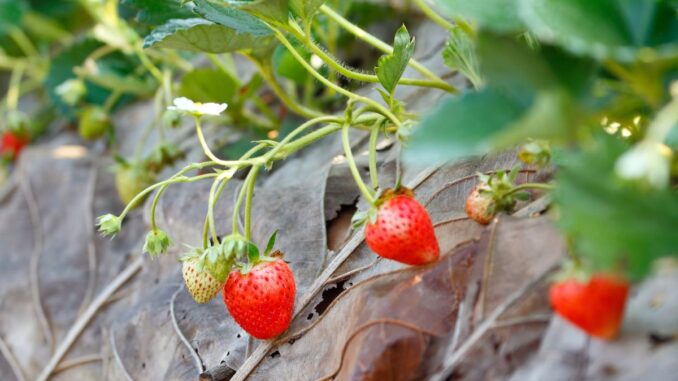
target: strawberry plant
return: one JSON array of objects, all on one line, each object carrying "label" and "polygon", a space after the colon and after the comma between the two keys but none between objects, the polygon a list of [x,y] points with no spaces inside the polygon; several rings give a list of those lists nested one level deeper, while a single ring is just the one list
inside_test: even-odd
[{"label": "strawberry plant", "polygon": [[[103,215],[99,221],[100,231],[113,235],[121,228],[121,222],[132,208],[155,191],[151,207],[151,240],[158,234],[167,235],[155,225],[155,209],[162,194],[171,184],[212,179],[208,209],[205,219],[202,248],[194,249],[183,266],[191,270],[187,286],[195,297],[197,284],[210,284],[210,292],[235,267],[244,260],[255,274],[264,269],[250,254],[257,247],[251,242],[252,202],[256,181],[261,170],[271,169],[276,161],[282,160],[327,135],[341,133],[346,157],[357,185],[368,202],[373,206],[377,219],[367,224],[368,241],[378,254],[409,264],[422,264],[437,260],[439,253],[438,245],[428,213],[406,192],[391,199],[384,198],[393,191],[383,191],[377,179],[376,145],[380,135],[389,134],[405,137],[418,116],[406,110],[406,106],[396,98],[396,88],[401,85],[429,87],[448,92],[456,92],[455,88],[412,59],[415,43],[405,26],[396,31],[392,47],[367,34],[321,2],[302,2],[222,3],[204,0],[192,2],[190,17],[152,19],[157,25],[144,40],[144,46],[151,49],[168,48],[211,53],[238,53],[252,62],[286,108],[307,120],[278,141],[262,140],[236,160],[221,159],[208,144],[204,134],[203,121],[208,117],[218,117],[236,107],[236,115],[241,115],[243,104],[233,93],[210,95],[214,90],[197,91],[196,82],[201,79],[187,76],[182,84],[184,97],[177,97],[166,110],[190,117],[195,125],[195,134],[208,160],[200,163],[192,163],[168,179],[134,192],[142,182],[132,180],[130,169],[119,173],[121,194],[128,205],[119,216]],[[385,53],[377,62],[373,74],[367,74],[347,67],[326,52],[314,36],[314,26],[320,13],[350,33],[362,37],[369,43]],[[323,86],[325,92],[345,98],[344,111],[337,114],[326,114],[314,108],[312,104],[303,104],[280,85],[273,71],[274,61],[282,59],[275,43],[283,47],[288,60],[304,72],[304,78],[312,78]],[[223,239],[214,218],[214,208],[226,185],[240,170],[247,173],[235,206],[230,234]],[[349,132],[352,128],[370,133],[370,185],[365,184],[358,171],[350,146]],[[336,82],[337,74],[358,81],[379,84],[382,103],[354,92]],[[403,74],[409,65],[424,75],[426,79],[405,78]],[[133,1],[135,6],[150,13],[158,11]],[[243,229],[239,227],[238,220],[243,207],[245,215]],[[214,292],[201,293],[196,301],[202,302]],[[230,74],[228,68],[217,62],[218,69]],[[147,241],[146,248],[158,248],[157,244]],[[240,86],[234,77],[228,88]],[[399,217],[398,211],[407,209],[407,216]],[[253,91],[250,84],[240,94]],[[189,176],[195,170],[201,170],[202,174]],[[249,318],[244,318],[243,326],[247,329]],[[424,242],[420,241],[419,234],[425,234]],[[204,277],[200,283],[193,280],[197,277]],[[406,231],[398,232],[402,223]],[[133,198],[126,198],[133,193],[139,193]],[[326,41],[329,46],[337,41]],[[208,275],[197,275],[204,270]],[[290,309],[285,324],[289,323]],[[234,317],[240,322],[237,312]]]},{"label": "strawberry plant", "polygon": [[[615,202],[615,192],[629,191],[641,199],[670,190],[673,150],[667,141],[678,118],[668,86],[650,86],[651,79],[671,78],[672,33],[658,27],[672,21],[665,17],[669,2],[657,2],[645,7],[652,21],[630,38],[623,34],[633,26],[631,7],[611,0],[590,6],[580,2],[562,4],[570,13],[557,16],[556,6],[542,13],[538,1],[521,2],[520,11],[490,12],[489,4],[470,5],[463,2],[440,0],[438,6],[452,21],[442,17],[421,0],[416,2],[427,16],[450,32],[450,39],[442,53],[445,63],[465,75],[476,90],[449,97],[424,118],[407,110],[407,105],[397,99],[397,86],[424,86],[455,94],[459,91],[412,59],[415,43],[405,26],[396,31],[391,47],[352,24],[324,2],[275,1],[246,3],[199,0],[185,6],[173,5],[172,19],[138,1],[133,3],[155,27],[143,41],[146,49],[167,48],[210,53],[238,53],[253,63],[286,108],[307,120],[280,140],[261,140],[238,159],[221,159],[206,142],[202,124],[205,116],[218,116],[235,106],[237,115],[241,115],[244,103],[230,94],[212,97],[185,90],[194,99],[178,98],[168,110],[191,117],[207,161],[190,164],[175,175],[141,191],[128,205],[134,205],[156,190],[151,207],[152,216],[163,191],[173,183],[212,180],[201,255],[216,257],[215,273],[226,273],[246,252],[236,253],[235,263],[223,249],[213,209],[227,183],[239,172],[247,172],[236,206],[230,235],[225,238],[245,248],[253,245],[250,238],[252,197],[259,172],[328,134],[340,133],[353,178],[370,208],[356,216],[357,222],[366,222],[366,242],[377,254],[409,264],[424,264],[438,258],[438,245],[426,211],[410,197],[380,187],[376,171],[376,144],[381,134],[394,134],[401,140],[407,139],[413,126],[418,125],[405,153],[409,161],[427,164],[524,144],[519,156],[526,164],[553,165],[558,168],[556,185],[514,184],[515,174],[480,175],[480,183],[466,201],[468,216],[487,225],[498,212],[512,212],[517,200],[530,197],[524,190],[534,187],[553,192],[561,226],[573,239],[573,250],[585,268],[598,271],[616,269],[634,280],[646,274],[653,258],[674,254],[672,237],[662,238],[666,245],[638,246],[640,240],[628,241],[632,235],[621,237],[605,223],[585,231],[583,219],[592,219],[576,206],[587,198],[569,196],[605,179],[604,173],[614,172],[608,181],[621,184],[600,205]],[[357,71],[339,62],[322,44],[334,47],[338,41],[316,36],[333,23],[383,52],[371,74]],[[616,164],[593,173],[594,165],[576,170],[577,177],[591,173],[592,183],[571,183],[576,179],[568,174],[566,157],[577,157],[593,150],[599,155],[612,155],[609,149],[593,148],[612,140],[631,146],[625,153],[592,159]],[[276,73],[289,78],[308,93],[320,85],[323,93],[345,98],[343,112],[325,114],[318,109],[318,102],[302,102],[277,82]],[[572,30],[573,16],[626,12],[631,18],[609,27],[610,35],[595,35],[585,28]],[[370,135],[370,181],[367,185],[359,174],[348,139],[350,129],[366,130]],[[336,82],[337,75],[359,82],[377,83],[383,103],[361,95]],[[101,230],[110,232],[110,221],[116,221],[115,231],[131,206],[118,216],[103,216]],[[408,65],[422,74],[423,80],[403,76]],[[635,246],[645,251],[642,264],[633,256]],[[237,220],[244,203],[245,226],[241,231]],[[643,46],[656,49],[657,55],[648,55]],[[186,175],[200,168],[202,175]],[[625,250],[615,250],[626,239]],[[152,218],[152,231],[160,231]],[[216,67],[228,73],[221,62]],[[231,88],[240,86],[235,78]],[[569,32],[574,37],[560,39]]]},{"label": "strawberry plant", "polygon": [[[187,291],[198,304],[210,303],[221,290],[230,317],[254,338],[270,340],[286,332],[294,317],[297,286],[293,270],[275,248],[277,231],[262,251],[253,237],[255,197],[264,177],[271,176],[281,163],[333,135],[341,142],[342,156],[361,199],[352,224],[375,255],[410,266],[433,264],[444,256],[423,196],[401,185],[401,161],[410,168],[440,166],[468,158],[507,152],[521,163],[513,168],[469,176],[476,186],[463,192],[465,214],[458,218],[494,235],[498,221],[543,194],[549,214],[566,239],[570,258],[554,281],[549,296],[554,311],[592,336],[609,340],[619,333],[630,285],[646,278],[661,259],[678,256],[678,155],[678,21],[675,1],[605,0],[412,0],[385,5],[378,2],[304,0],[194,0],[190,1],[112,0],[74,2],[59,11],[38,1],[0,1],[0,66],[5,92],[0,105],[0,178],[20,160],[28,144],[40,144],[59,129],[76,130],[81,143],[116,160],[111,171],[123,211],[100,216],[96,221],[101,234],[115,237],[134,208],[147,205],[150,226],[142,250],[154,258],[182,249],[181,271]],[[196,247],[187,247],[156,220],[161,199],[174,184],[210,183]],[[429,37],[410,33],[421,19],[432,23],[447,36],[430,62],[455,70],[454,78],[442,76],[415,58],[415,49]],[[129,125],[112,114],[139,99],[153,103],[144,125]],[[394,143],[397,158],[394,183],[379,174],[380,143]],[[403,87],[423,89],[440,96],[440,101],[415,108],[402,97]],[[218,217],[218,202],[233,182],[240,181],[227,227]],[[368,24],[386,16],[400,20],[386,27],[388,38],[372,34]],[[366,139],[366,164],[361,165],[352,140],[358,134]],[[518,174],[540,172],[539,182],[520,182]],[[62,127],[48,123],[58,116],[70,122]],[[200,148],[199,157],[191,156],[187,142]]]}]

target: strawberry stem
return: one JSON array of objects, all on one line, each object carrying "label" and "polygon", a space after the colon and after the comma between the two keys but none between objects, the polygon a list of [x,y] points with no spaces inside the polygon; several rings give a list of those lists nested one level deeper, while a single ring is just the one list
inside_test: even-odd
[{"label": "strawberry stem", "polygon": [[309,73],[324,85],[335,90],[336,92],[356,101],[372,106],[376,111],[390,119],[399,128],[402,122],[389,110],[375,100],[357,94],[345,89],[337,84],[331,82],[322,75],[316,70],[304,59],[280,30],[270,24],[269,26],[276,38],[285,46],[290,53]]},{"label": "strawberry stem", "polygon": [[[382,41],[373,35],[357,26],[326,5],[321,5],[320,12],[324,14],[354,36],[383,52],[388,54],[392,53],[393,49],[390,45]],[[440,84],[442,89],[443,88],[450,92],[457,92],[458,90],[452,86],[446,83],[443,79],[436,75],[417,61],[417,60],[411,58],[409,65],[429,79]]]},{"label": "strawberry stem", "polygon": [[247,241],[251,241],[251,214],[255,183],[261,166],[253,166],[248,176],[247,181],[246,209],[245,210],[245,237]]},{"label": "strawberry stem", "polygon": [[352,153],[351,148],[349,137],[349,131],[350,125],[346,124],[342,128],[342,141],[345,154],[350,170],[354,178],[354,180],[361,191],[363,195],[370,205],[372,205],[375,203],[375,199],[372,193],[363,181],[360,174],[356,164]]},{"label": "strawberry stem", "polygon": [[524,190],[532,189],[547,190],[552,190],[556,187],[550,184],[538,183],[526,183],[517,186],[513,188],[504,194],[504,196],[507,196],[518,192]]},{"label": "strawberry stem", "polygon": [[373,126],[370,134],[369,147],[369,170],[372,188],[374,190],[379,189],[379,184],[377,166],[377,145],[379,134],[379,125],[377,124]]}]

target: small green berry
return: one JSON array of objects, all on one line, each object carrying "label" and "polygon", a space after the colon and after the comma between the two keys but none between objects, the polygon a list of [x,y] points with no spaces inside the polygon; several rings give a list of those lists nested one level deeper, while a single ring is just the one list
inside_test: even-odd
[{"label": "small green berry", "polygon": [[121,229],[122,218],[111,214],[107,214],[102,216],[98,217],[97,222],[98,229],[101,234],[105,236],[115,236]]},{"label": "small green berry", "polygon": [[143,250],[148,253],[151,257],[155,257],[166,253],[168,249],[171,244],[171,240],[165,231],[158,229],[153,229],[147,234]]}]

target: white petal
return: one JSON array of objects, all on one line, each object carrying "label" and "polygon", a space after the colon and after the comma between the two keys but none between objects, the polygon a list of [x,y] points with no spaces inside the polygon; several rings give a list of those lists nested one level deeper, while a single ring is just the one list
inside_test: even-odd
[{"label": "white petal", "polygon": [[193,101],[189,99],[184,97],[180,97],[173,100],[174,106],[167,107],[170,110],[181,111],[187,113],[195,113],[197,106]]},{"label": "white petal", "polygon": [[649,141],[640,143],[622,155],[617,161],[615,167],[617,174],[622,178],[630,180],[641,180],[645,181],[655,188],[660,188],[665,187],[668,183],[670,172],[670,154],[665,153],[664,145]]},{"label": "white petal", "polygon": [[227,109],[227,104],[207,103],[198,106],[196,111],[200,114],[205,115],[219,115]]}]

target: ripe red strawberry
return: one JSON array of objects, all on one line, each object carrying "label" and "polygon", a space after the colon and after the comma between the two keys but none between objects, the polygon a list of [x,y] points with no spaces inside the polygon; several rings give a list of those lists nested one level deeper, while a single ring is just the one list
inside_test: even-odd
[{"label": "ripe red strawberry", "polygon": [[466,201],[465,208],[468,217],[482,225],[488,225],[496,215],[496,202],[490,193],[481,192],[489,189],[490,188],[484,185],[480,185],[475,187],[469,195]]},{"label": "ripe red strawberry", "polygon": [[15,133],[11,131],[6,131],[2,136],[0,143],[0,157],[6,157],[12,160],[16,160],[23,149],[27,145],[29,141],[28,136]]},{"label": "ripe red strawberry", "polygon": [[564,318],[591,335],[603,339],[611,339],[615,337],[621,324],[629,288],[629,284],[621,278],[602,274],[595,274],[586,284],[573,277],[553,284],[550,290],[550,301],[555,311]]},{"label": "ripe red strawberry", "polygon": [[433,225],[426,209],[414,198],[411,190],[402,188],[398,191],[387,190],[377,203],[376,221],[368,221],[365,231],[365,238],[369,247],[380,256],[410,265],[423,265],[437,260],[440,252]]},{"label": "ripe red strawberry", "polygon": [[236,322],[247,332],[254,337],[260,339],[268,339],[278,336],[287,329],[291,321],[294,305],[296,286],[293,274],[288,265],[279,258],[271,262],[261,262],[255,265],[248,273],[243,275],[238,269],[231,272],[224,287],[223,298],[229,312]]},{"label": "ripe red strawberry", "polygon": [[188,291],[196,302],[202,304],[207,303],[216,296],[223,286],[225,282],[221,282],[216,279],[204,268],[202,272],[198,271],[196,265],[199,259],[198,257],[184,260],[182,267],[182,274]]}]

